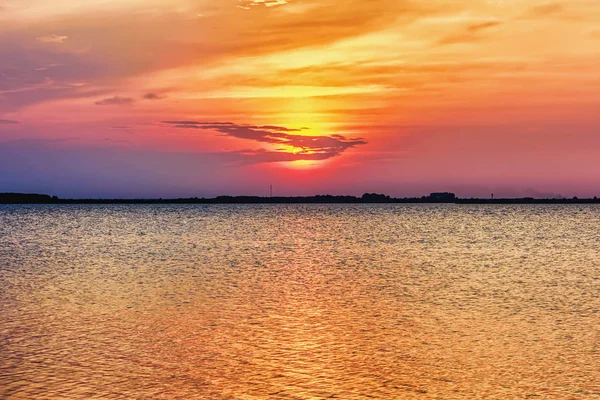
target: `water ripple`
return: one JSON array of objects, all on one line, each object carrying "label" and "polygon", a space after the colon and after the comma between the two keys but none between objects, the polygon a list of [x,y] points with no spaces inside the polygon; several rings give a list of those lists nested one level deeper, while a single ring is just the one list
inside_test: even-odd
[{"label": "water ripple", "polygon": [[366,399],[480,399],[533,398],[578,399],[600,398],[600,224],[599,206],[303,205],[204,206],[198,205],[72,206],[0,206],[0,399],[266,399]]}]

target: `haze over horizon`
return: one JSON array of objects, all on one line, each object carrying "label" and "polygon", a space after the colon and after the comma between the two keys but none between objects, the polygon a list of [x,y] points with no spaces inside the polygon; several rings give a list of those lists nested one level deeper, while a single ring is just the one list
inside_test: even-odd
[{"label": "haze over horizon", "polygon": [[408,198],[446,190],[462,197],[574,197],[600,196],[600,134],[600,81],[597,73],[600,60],[600,2],[589,0],[505,0],[409,1],[375,0],[347,3],[331,0],[114,0],[90,1],[0,0],[0,192],[46,193],[64,198],[139,198],[210,197],[220,195],[268,195],[271,183],[277,196],[379,193]]}]

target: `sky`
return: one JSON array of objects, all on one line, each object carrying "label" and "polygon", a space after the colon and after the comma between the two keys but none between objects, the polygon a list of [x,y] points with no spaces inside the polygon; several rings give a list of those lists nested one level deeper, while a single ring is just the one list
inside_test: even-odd
[{"label": "sky", "polygon": [[596,0],[357,0],[349,2],[329,0],[0,0],[0,192],[45,193],[62,197],[210,197],[218,195],[268,195],[271,184],[275,195],[354,194],[377,192],[399,197],[419,196],[435,191],[451,191],[462,197],[513,197],[600,196],[600,26],[600,3]]}]

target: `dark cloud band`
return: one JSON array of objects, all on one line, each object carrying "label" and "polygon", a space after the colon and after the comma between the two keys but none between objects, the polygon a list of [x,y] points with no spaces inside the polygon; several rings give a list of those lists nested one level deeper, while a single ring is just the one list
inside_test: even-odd
[{"label": "dark cloud band", "polygon": [[338,134],[313,136],[288,132],[300,132],[301,130],[272,125],[241,125],[229,122],[208,122],[184,120],[185,121],[162,121],[164,125],[180,129],[189,129],[214,131],[232,137],[283,146],[288,146],[298,150],[293,152],[281,149],[277,151],[250,151],[254,154],[260,155],[268,161],[320,160],[327,159],[336,156],[353,147],[368,143],[361,138],[350,139]]}]

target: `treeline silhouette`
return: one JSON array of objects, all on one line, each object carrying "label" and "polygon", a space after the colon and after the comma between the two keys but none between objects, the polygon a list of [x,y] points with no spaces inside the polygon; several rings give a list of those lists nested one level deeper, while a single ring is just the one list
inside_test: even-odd
[{"label": "treeline silhouette", "polygon": [[0,193],[0,204],[41,204],[54,203],[60,201],[56,196],[52,196],[41,194],[34,194],[12,193]]},{"label": "treeline silhouette", "polygon": [[365,193],[361,197],[324,195],[292,197],[228,196],[220,196],[213,198],[200,198],[196,197],[188,198],[163,199],[61,199],[55,196],[40,194],[0,193],[0,204],[300,204],[304,203],[331,204],[339,203],[344,204],[377,203],[438,203],[461,204],[595,204],[600,202],[597,197],[584,199],[576,198],[537,199],[531,197],[521,198],[493,199],[471,198],[458,198],[454,193],[440,192],[420,197],[392,198],[384,194],[370,193]]}]

